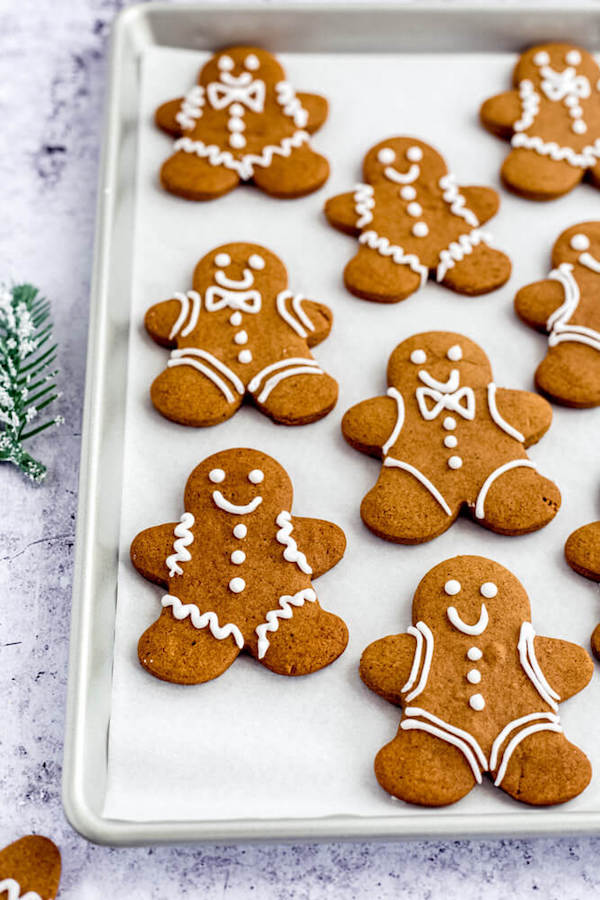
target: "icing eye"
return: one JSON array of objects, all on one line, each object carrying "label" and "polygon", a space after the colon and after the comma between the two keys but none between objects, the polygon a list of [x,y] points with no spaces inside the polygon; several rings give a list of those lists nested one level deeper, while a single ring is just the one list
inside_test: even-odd
[{"label": "icing eye", "polygon": [[224,470],[218,468],[214,468],[216,469],[211,470],[208,477],[211,482],[216,483],[220,483],[224,481],[226,476]]},{"label": "icing eye", "polygon": [[252,254],[248,261],[250,267],[255,270],[260,270],[264,269],[265,265],[265,261],[260,255],[256,254]]},{"label": "icing eye", "polygon": [[541,66],[548,65],[550,61],[550,55],[545,51],[539,51],[534,55],[533,60],[537,66]]},{"label": "icing eye", "polygon": [[568,64],[574,66],[578,65],[581,61],[581,53],[577,50],[570,50],[566,55],[565,59]]},{"label": "icing eye", "polygon": [[244,65],[247,70],[254,71],[260,67],[260,63],[258,57],[254,54],[249,54],[244,61]]},{"label": "icing eye", "polygon": [[260,484],[264,479],[264,473],[258,469],[254,469],[249,473],[248,478],[249,481],[254,484]]},{"label": "icing eye", "polygon": [[490,599],[496,596],[498,591],[497,585],[492,582],[486,582],[481,585],[480,590],[481,595],[485,598]]},{"label": "icing eye", "polygon": [[383,147],[378,153],[377,157],[379,162],[385,165],[388,165],[394,162],[396,158],[396,155],[393,149],[388,147]]},{"label": "icing eye", "polygon": [[225,268],[231,264],[231,257],[226,253],[218,253],[215,257],[214,261],[217,267],[221,268]]},{"label": "icing eye", "polygon": [[460,345],[452,345],[447,352],[447,358],[451,361],[458,361],[462,359],[463,354]]},{"label": "icing eye", "polygon": [[423,364],[426,362],[427,358],[425,351],[421,349],[417,349],[411,352],[410,361],[415,364]]},{"label": "icing eye", "polygon": [[414,187],[410,185],[406,185],[401,188],[400,192],[400,196],[404,199],[410,201],[414,200],[416,196],[416,191]]},{"label": "icing eye", "polygon": [[454,596],[458,594],[461,589],[461,585],[459,581],[452,579],[445,583],[444,588],[445,593],[450,596]]},{"label": "icing eye", "polygon": [[419,162],[423,156],[423,152],[421,148],[417,146],[411,146],[406,152],[406,157],[409,161],[414,162]]},{"label": "icing eye", "polygon": [[573,250],[580,251],[584,251],[590,248],[590,241],[586,235],[581,233],[577,233],[572,237],[570,241],[570,245]]},{"label": "icing eye", "polygon": [[218,63],[218,68],[222,71],[231,71],[234,67],[235,64],[232,58],[227,55],[224,55],[219,58]]}]

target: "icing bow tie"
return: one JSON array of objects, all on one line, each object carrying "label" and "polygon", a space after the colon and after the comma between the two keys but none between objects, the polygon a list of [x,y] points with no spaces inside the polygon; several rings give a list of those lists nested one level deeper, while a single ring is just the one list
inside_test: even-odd
[{"label": "icing bow tie", "polygon": [[[416,391],[417,402],[423,418],[427,420],[433,420],[444,410],[455,412],[463,418],[473,420],[475,415],[475,396],[472,388],[465,386],[451,393],[443,393],[435,389],[427,387],[419,387]],[[429,406],[430,401],[433,405]]]},{"label": "icing bow tie", "polygon": [[568,96],[574,96],[583,99],[589,97],[590,93],[590,85],[586,76],[582,75],[577,76],[576,71],[573,67],[569,67],[560,72],[558,72],[549,67],[544,67],[542,70],[543,79],[542,84],[542,88],[548,98],[554,101],[559,101]]},{"label": "icing bow tie", "polygon": [[207,290],[205,296],[205,309],[210,312],[225,308],[229,308],[246,313],[254,314],[259,312],[261,308],[261,296],[260,292],[256,290],[238,291],[231,291],[212,284]]},{"label": "icing bow tie", "polygon": [[260,80],[255,80],[246,85],[240,84],[225,84],[221,82],[212,82],[207,87],[207,94],[209,102],[214,109],[220,110],[228,107],[235,102],[243,104],[250,110],[257,113],[263,112],[265,96],[265,83]]}]

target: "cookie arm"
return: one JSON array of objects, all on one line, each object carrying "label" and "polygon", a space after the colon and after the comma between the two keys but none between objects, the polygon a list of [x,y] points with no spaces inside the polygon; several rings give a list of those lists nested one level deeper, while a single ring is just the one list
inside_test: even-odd
[{"label": "cookie arm", "polygon": [[484,186],[468,186],[460,188],[460,192],[465,198],[466,205],[477,217],[480,224],[483,224],[493,217],[498,210],[500,203],[500,199],[498,193],[492,188]]},{"label": "cookie arm", "polygon": [[363,401],[350,408],[344,415],[342,422],[342,433],[347,442],[355,449],[368,455],[381,458],[383,454],[381,450],[390,437],[397,423],[398,415],[398,408],[393,398],[380,396]]},{"label": "cookie arm", "polygon": [[518,121],[521,116],[521,103],[517,90],[511,90],[491,97],[483,103],[480,110],[480,118],[483,125],[487,130],[499,137],[506,139],[512,137],[514,123]]},{"label": "cookie arm", "polygon": [[173,100],[168,101],[157,108],[155,115],[155,123],[160,129],[174,137],[180,137],[183,133],[182,128],[176,118],[181,109],[184,98],[180,97]]},{"label": "cookie arm", "polygon": [[318,130],[324,123],[328,117],[329,105],[327,99],[321,95],[309,93],[300,92],[295,95],[308,114],[308,119],[305,128],[311,134]]},{"label": "cookie arm", "polygon": [[168,586],[170,574],[165,561],[173,552],[173,544],[175,539],[174,530],[179,523],[173,522],[148,528],[138,534],[131,543],[130,556],[132,564],[143,577],[159,585]]},{"label": "cookie arm", "polygon": [[370,644],[364,651],[361,657],[359,669],[360,677],[369,688],[390,702],[397,705],[401,705],[401,693],[409,678],[415,654],[415,639],[408,634],[403,633],[385,637]]},{"label": "cookie arm", "polygon": [[563,640],[540,636],[535,636],[534,643],[536,656],[543,673],[549,684],[559,694],[561,702],[566,700],[583,689],[589,682],[593,674],[594,666],[591,658],[584,648],[576,644]]},{"label": "cookie arm", "polygon": [[329,223],[335,228],[347,234],[354,236],[359,235],[359,230],[357,226],[358,217],[355,206],[354,192],[347,192],[330,198],[326,201],[324,209],[325,215]]},{"label": "cookie arm", "polygon": [[566,561],[575,572],[594,581],[600,581],[600,522],[592,522],[577,529],[570,535],[565,544],[565,553]]},{"label": "cookie arm", "polygon": [[544,333],[548,331],[547,322],[551,314],[562,305],[565,298],[564,290],[560,282],[554,279],[545,279],[525,286],[518,291],[515,297],[514,304],[515,310],[520,319],[529,326]]},{"label": "cookie arm", "polygon": [[177,344],[175,337],[171,338],[171,334],[182,309],[181,301],[173,298],[156,304],[147,310],[144,320],[144,324],[147,331],[154,341],[160,345],[167,348],[174,348]]},{"label": "cookie arm", "polygon": [[324,304],[319,302],[306,299],[301,299],[301,306],[302,310],[307,316],[314,328],[312,331],[305,329],[307,332],[307,342],[309,347],[314,347],[325,339],[330,333],[333,322],[333,314],[330,308]]},{"label": "cookie arm", "polygon": [[524,436],[524,448],[536,443],[543,436],[550,426],[552,419],[552,408],[546,400],[537,394],[526,391],[498,388],[495,395],[496,407],[502,418]]},{"label": "cookie arm", "polygon": [[316,578],[333,568],[343,557],[346,547],[346,538],[342,528],[328,521],[312,518],[299,517],[293,516],[292,521],[293,527],[292,536],[297,543],[299,549],[305,553],[307,561],[312,569],[312,577]]}]

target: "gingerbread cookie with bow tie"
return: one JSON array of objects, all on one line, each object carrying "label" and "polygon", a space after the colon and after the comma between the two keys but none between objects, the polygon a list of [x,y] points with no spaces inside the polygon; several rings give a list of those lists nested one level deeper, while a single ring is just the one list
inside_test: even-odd
[{"label": "gingerbread cookie with bow tie", "polygon": [[582,690],[593,676],[592,660],[581,646],[563,640],[535,635],[527,592],[513,574],[497,563],[479,556],[459,556],[440,563],[425,575],[416,589],[412,605],[412,624],[405,633],[383,637],[366,648],[360,662],[360,677],[371,690],[404,709],[397,736],[377,753],[374,772],[383,789],[406,802],[433,807],[451,804],[465,796],[488,774],[494,785],[521,802],[539,806],[566,802],[581,793],[591,780],[591,766],[585,754],[564,736],[557,705]]},{"label": "gingerbread cookie with bow tie", "polygon": [[501,167],[501,177],[506,187],[526,198],[536,200],[549,200],[567,193],[587,177],[596,187],[600,186],[600,69],[592,55],[581,48],[567,43],[550,43],[532,47],[520,57],[513,74],[513,89],[488,99],[481,107],[480,116],[484,127],[492,133],[511,142],[512,148]]},{"label": "gingerbread cookie with bow tie", "polygon": [[160,177],[163,187],[170,192],[191,200],[210,200],[229,192],[241,182],[251,182],[271,196],[286,198],[300,197],[318,189],[329,177],[329,163],[311,147],[310,135],[322,126],[328,115],[328,102],[317,94],[295,93],[276,57],[257,47],[234,46],[215,54],[201,69],[197,83],[185,97],[169,101],[158,108],[155,119],[159,127],[176,138],[174,153],[162,166]]},{"label": "gingerbread cookie with bow tie", "polygon": [[320,419],[334,408],[338,392],[337,382],[320,368],[309,349],[327,337],[333,321],[329,307],[289,291],[286,269],[280,259],[266,248],[253,244],[235,243],[216,248],[198,261],[193,278],[193,290],[174,294],[172,298],[150,307],[145,318],[146,329],[156,342],[172,350],[167,367],[151,386],[151,401],[161,414],[174,421],[193,426],[214,425],[231,417],[239,408],[245,397],[276,422],[291,425],[302,425]]},{"label": "gingerbread cookie with bow tie", "polygon": [[0,851],[0,897],[7,900],[54,900],[58,891],[61,872],[61,858],[59,850],[50,839],[36,835],[28,835],[14,842]]},{"label": "gingerbread cookie with bow tie", "polygon": [[600,222],[585,222],[566,228],[555,242],[552,252],[552,270],[546,279],[525,286],[516,295],[515,308],[518,315],[526,324],[549,335],[547,354],[536,370],[535,379],[538,388],[556,402],[573,407],[590,407],[600,405],[600,304],[598,299],[600,291]]},{"label": "gingerbread cookie with bow tie", "polygon": [[479,524],[502,535],[518,535],[534,531],[548,524],[557,513],[561,500],[557,485],[538,473],[534,462],[527,457],[526,448],[540,439],[550,426],[552,415],[550,404],[538,395],[524,391],[498,388],[492,379],[490,363],[482,349],[470,339],[456,333],[430,332],[413,336],[396,347],[388,361],[388,394],[361,402],[346,412],[341,425],[344,437],[354,449],[384,460],[377,483],[362,500],[361,517],[369,529],[384,539],[403,544],[418,544],[436,537],[448,529],[463,509]]},{"label": "gingerbread cookie with bow tie", "polygon": [[286,471],[273,458],[253,449],[231,449],[213,455],[196,467],[186,482],[182,520],[149,528],[137,535],[130,548],[133,565],[144,577],[166,588],[160,617],[140,638],[138,652],[142,666],[159,679],[185,684],[206,682],[221,675],[244,649],[272,672],[287,675],[305,675],[329,665],[344,651],[349,635],[342,619],[320,607],[312,581],[336,565],[345,553],[345,535],[339,527],[327,521],[291,515],[293,488]]},{"label": "gingerbread cookie with bow tie", "polygon": [[419,289],[431,275],[440,283],[457,292],[468,295],[479,295],[493,290],[504,284],[510,276],[511,264],[507,256],[492,246],[490,236],[479,228],[496,213],[499,205],[499,195],[490,187],[459,187],[441,155],[432,147],[422,141],[407,137],[393,137],[382,141],[369,150],[363,162],[364,183],[357,185],[354,191],[338,195],[327,201],[324,213],[332,226],[359,239],[359,250],[344,269],[344,282],[350,292],[363,299],[386,303],[401,301]]}]

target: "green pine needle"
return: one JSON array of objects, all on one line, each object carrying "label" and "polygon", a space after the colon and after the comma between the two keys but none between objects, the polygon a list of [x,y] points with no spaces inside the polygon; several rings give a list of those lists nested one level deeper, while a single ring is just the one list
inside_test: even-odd
[{"label": "green pine needle", "polygon": [[15,464],[34,482],[41,483],[46,475],[46,467],[27,453],[23,447],[23,443],[46,429],[63,423],[62,417],[56,416],[26,431],[27,426],[35,420],[39,413],[61,396],[55,389],[54,379],[58,370],[51,368],[56,358],[57,344],[51,344],[52,332],[49,301],[38,295],[38,289],[29,284],[21,284],[8,289],[0,287],[0,462],[5,461]]}]

